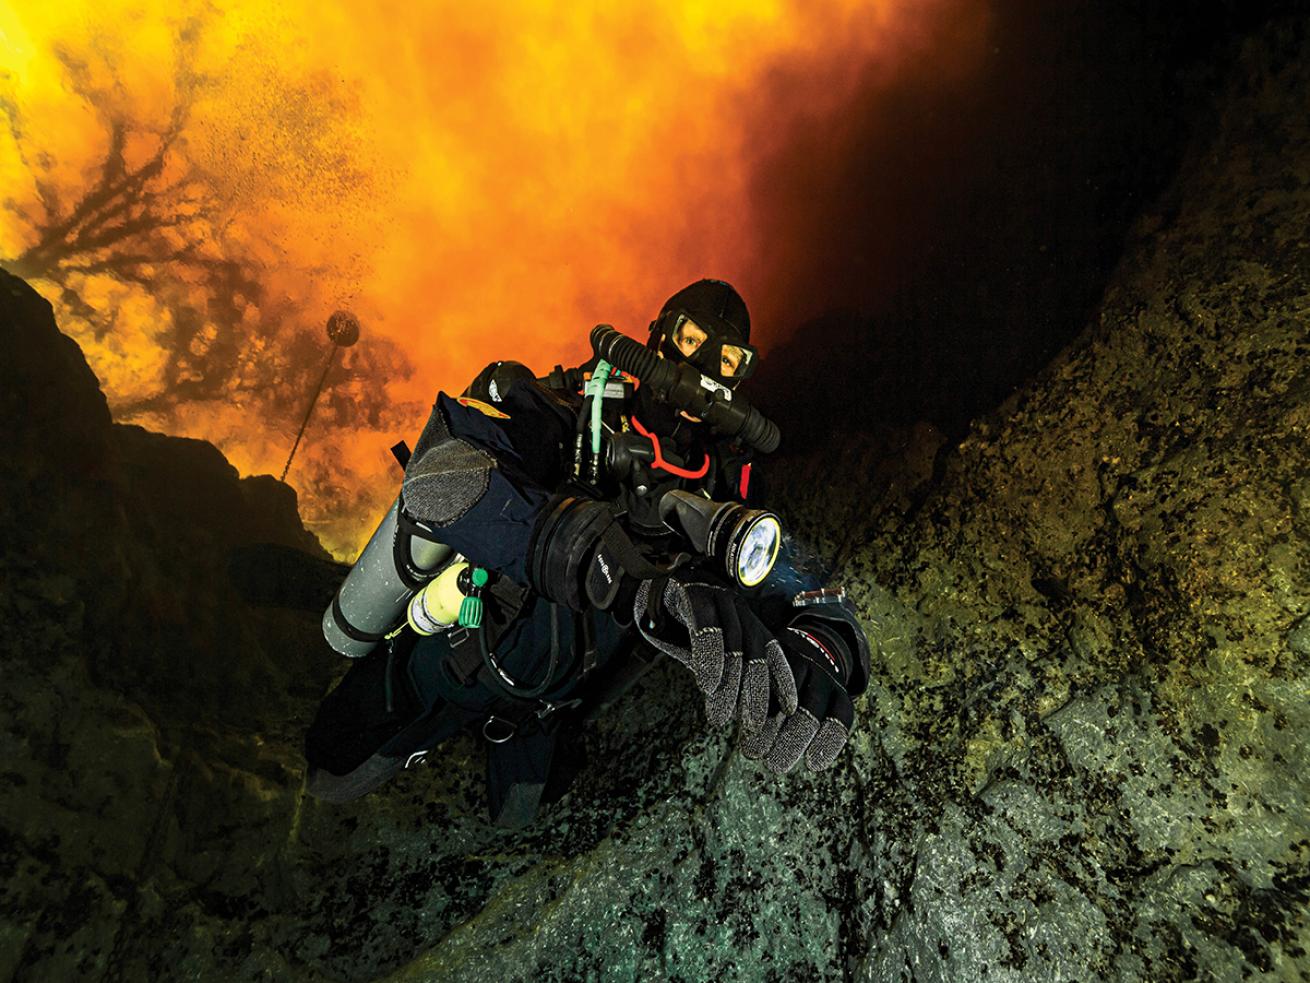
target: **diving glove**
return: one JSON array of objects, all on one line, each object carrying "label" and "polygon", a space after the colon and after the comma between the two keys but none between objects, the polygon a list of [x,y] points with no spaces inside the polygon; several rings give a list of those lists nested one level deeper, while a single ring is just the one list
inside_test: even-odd
[{"label": "diving glove", "polygon": [[858,623],[841,617],[806,614],[796,617],[778,636],[795,680],[798,706],[793,711],[784,705],[776,706],[759,729],[745,734],[740,742],[743,756],[761,760],[776,773],[787,773],[803,759],[808,770],[817,771],[831,766],[845,744],[855,716],[851,696],[864,692],[869,674],[867,642]]},{"label": "diving glove", "polygon": [[[736,592],[712,583],[644,580],[637,589],[633,615],[641,633],[653,646],[689,667],[704,697],[709,725],[719,727],[738,715],[746,734],[756,733],[767,726],[771,713],[793,714],[799,710],[797,683],[783,647]],[[661,619],[652,615],[666,614],[671,617]]]},{"label": "diving glove", "polygon": [[[633,616],[643,636],[654,646],[690,668],[706,700],[706,715],[712,727],[727,723],[736,713],[742,724],[741,750],[745,757],[762,760],[771,771],[785,774],[802,761],[813,772],[833,765],[846,741],[855,716],[851,697],[864,692],[870,675],[868,642],[849,604],[799,613],[779,634],[771,631],[734,591],[708,582],[643,581],[637,592]],[[651,616],[654,611],[664,611],[685,634]]]}]

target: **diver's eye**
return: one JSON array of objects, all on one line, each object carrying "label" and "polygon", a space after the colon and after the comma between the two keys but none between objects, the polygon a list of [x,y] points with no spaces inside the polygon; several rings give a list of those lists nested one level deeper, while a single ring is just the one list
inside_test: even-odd
[{"label": "diver's eye", "polygon": [[673,339],[680,352],[685,356],[690,356],[701,346],[708,336],[699,326],[689,319],[682,319],[677,325],[673,333]]},{"label": "diver's eye", "polygon": [[729,376],[734,375],[738,366],[738,362],[726,354],[721,357],[721,362],[723,374]]}]

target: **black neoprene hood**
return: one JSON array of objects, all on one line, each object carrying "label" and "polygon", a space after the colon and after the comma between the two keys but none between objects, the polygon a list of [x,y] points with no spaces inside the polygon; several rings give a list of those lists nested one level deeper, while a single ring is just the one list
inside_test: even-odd
[{"label": "black neoprene hood", "polygon": [[665,315],[672,313],[685,313],[694,322],[709,331],[737,342],[748,343],[750,339],[750,317],[745,301],[735,289],[725,281],[713,279],[702,279],[673,294],[664,304],[657,324],[662,323]]}]

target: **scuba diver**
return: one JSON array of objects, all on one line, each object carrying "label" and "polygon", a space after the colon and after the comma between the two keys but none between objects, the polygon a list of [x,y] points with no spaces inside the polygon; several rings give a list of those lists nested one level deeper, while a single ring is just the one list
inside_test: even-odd
[{"label": "scuba diver", "polygon": [[393,449],[405,471],[399,494],[324,615],[324,634],[333,648],[356,661],[325,698],[306,736],[309,793],[341,803],[368,794],[463,730],[482,735],[488,750],[488,804],[493,822],[521,827],[564,792],[582,765],[574,741],[580,724],[614,702],[661,653],[690,669],[713,728],[738,720],[741,753],[782,774],[801,762],[814,771],[834,763],[853,723],[852,697],[864,691],[870,673],[867,639],[842,591],[822,587],[796,570],[778,517],[747,505],[753,455],[777,449],[779,429],[746,402],[739,389],[758,367],[746,304],[730,284],[705,278],[668,298],[643,345],[602,324],[592,330],[593,359],[539,378],[519,362],[489,364],[458,399],[441,392],[412,453],[401,443]]}]

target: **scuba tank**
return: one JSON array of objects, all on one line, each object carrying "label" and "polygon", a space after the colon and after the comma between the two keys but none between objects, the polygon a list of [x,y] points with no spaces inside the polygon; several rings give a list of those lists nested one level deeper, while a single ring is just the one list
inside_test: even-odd
[{"label": "scuba tank", "polygon": [[398,495],[323,615],[322,625],[324,636],[331,647],[349,658],[365,657],[394,628],[405,619],[406,606],[415,593],[435,577],[455,554],[451,548],[433,539],[431,530],[400,512],[400,499]]},{"label": "scuba tank", "polygon": [[406,620],[410,628],[419,636],[430,636],[449,629],[457,623],[466,628],[480,628],[482,621],[482,593],[490,579],[487,571],[463,561],[449,563],[443,571],[412,597],[407,606]]}]

